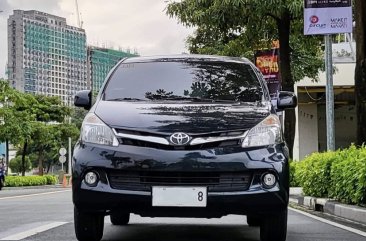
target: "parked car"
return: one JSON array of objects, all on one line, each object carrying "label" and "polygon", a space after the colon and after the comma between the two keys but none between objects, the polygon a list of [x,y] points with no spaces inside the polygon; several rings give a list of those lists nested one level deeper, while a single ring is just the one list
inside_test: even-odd
[{"label": "parked car", "polygon": [[280,92],[275,107],[272,103],[263,77],[254,65],[246,59],[215,56],[191,55],[173,56],[137,57],[124,59],[110,72],[92,107],[92,95],[90,91],[81,91],[75,97],[75,105],[90,110],[83,121],[80,139],[76,145],[73,156],[73,176],[72,181],[75,229],[78,240],[101,240],[103,233],[104,217],[108,214],[113,225],[127,225],[131,212],[146,217],[183,217],[216,218],[231,214],[247,215],[248,225],[260,227],[261,241],[282,241],[286,240],[289,191],[289,176],[288,149],[284,140],[278,111],[288,108],[294,108],[298,101],[291,92]]}]

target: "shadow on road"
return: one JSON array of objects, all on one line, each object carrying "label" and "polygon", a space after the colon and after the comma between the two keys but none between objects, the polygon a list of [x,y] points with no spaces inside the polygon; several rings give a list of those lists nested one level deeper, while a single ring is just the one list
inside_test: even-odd
[{"label": "shadow on road", "polygon": [[197,241],[195,240],[205,241],[259,241],[259,228],[253,228],[246,225],[218,225],[176,224],[172,225],[162,224],[131,224],[127,226],[114,226],[106,223],[104,231],[103,241],[178,241]]}]

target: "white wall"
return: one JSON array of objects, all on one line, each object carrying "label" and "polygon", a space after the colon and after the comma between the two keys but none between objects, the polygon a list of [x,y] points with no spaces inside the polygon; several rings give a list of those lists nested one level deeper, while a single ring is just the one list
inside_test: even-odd
[{"label": "white wall", "polygon": [[[334,117],[335,123],[335,148],[337,149],[341,148],[345,148],[356,142],[356,134],[357,128],[356,121],[356,111],[354,106],[348,106],[343,106],[335,109]],[[319,142],[319,151],[325,151],[327,147],[326,138],[326,110],[325,105],[318,106],[318,117],[319,121],[318,126],[319,132],[318,130]]]},{"label": "white wall", "polygon": [[[335,74],[333,76],[333,82],[334,86],[354,86],[354,81],[355,63],[337,63],[336,65],[335,63],[336,70]],[[295,89],[299,86],[325,86],[326,84],[326,77],[325,72],[321,72],[319,75],[319,81],[314,83],[311,79],[307,78],[304,79],[295,84]]]},{"label": "white wall", "polygon": [[301,160],[307,155],[313,152],[318,150],[318,115],[317,104],[306,104],[304,105],[299,105],[296,110],[296,118],[297,120],[296,125],[296,129],[293,153],[293,159],[297,160]]}]

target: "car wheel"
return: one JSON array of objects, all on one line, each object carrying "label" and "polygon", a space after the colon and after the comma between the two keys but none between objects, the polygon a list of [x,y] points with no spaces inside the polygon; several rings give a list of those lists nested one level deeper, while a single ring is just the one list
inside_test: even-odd
[{"label": "car wheel", "polygon": [[76,236],[79,241],[100,241],[103,235],[104,223],[104,215],[100,213],[88,213],[82,212],[82,211],[75,207],[74,208],[74,225]]},{"label": "car wheel", "polygon": [[250,226],[255,227],[259,227],[261,223],[261,219],[260,218],[255,216],[247,215],[247,224]]},{"label": "car wheel", "polygon": [[130,215],[131,214],[121,211],[112,211],[110,215],[110,219],[112,224],[115,225],[127,225],[129,223]]},{"label": "car wheel", "polygon": [[284,241],[286,240],[287,230],[287,218],[288,214],[287,209],[285,210],[280,212],[274,215],[271,215],[263,218],[260,227],[260,235],[261,241]]}]

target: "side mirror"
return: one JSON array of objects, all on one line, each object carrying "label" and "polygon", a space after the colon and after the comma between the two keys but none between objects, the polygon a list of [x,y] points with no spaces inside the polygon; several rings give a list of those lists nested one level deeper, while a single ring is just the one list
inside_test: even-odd
[{"label": "side mirror", "polygon": [[90,90],[84,90],[76,93],[74,100],[74,105],[78,107],[83,107],[84,109],[88,110],[91,108],[92,104],[92,94]]},{"label": "side mirror", "polygon": [[293,92],[284,91],[280,91],[278,94],[277,101],[277,109],[279,110],[283,110],[291,108],[295,108],[297,105],[297,98]]}]

